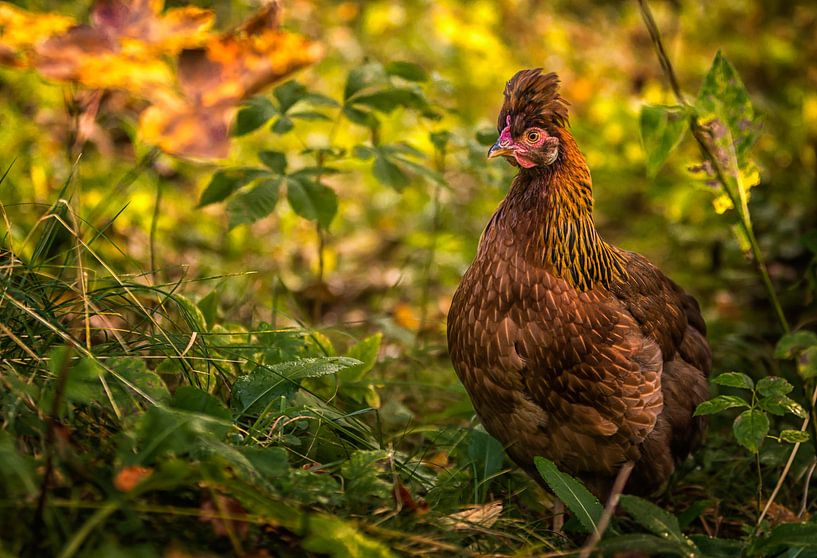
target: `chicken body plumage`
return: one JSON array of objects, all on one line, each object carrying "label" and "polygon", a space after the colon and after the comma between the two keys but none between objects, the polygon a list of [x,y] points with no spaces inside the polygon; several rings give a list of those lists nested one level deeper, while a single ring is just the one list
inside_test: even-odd
[{"label": "chicken body plumage", "polygon": [[[502,442],[511,458],[538,480],[532,460],[537,454],[553,460],[559,467],[583,479],[594,492],[603,497],[620,467],[628,461],[636,464],[626,491],[649,495],[664,484],[676,466],[699,442],[706,424],[693,414],[696,406],[708,397],[707,376],[712,362],[698,303],[642,256],[611,246],[600,237],[593,223],[591,177],[585,161],[566,126],[566,112],[563,117],[534,121],[557,147],[553,163],[528,166],[526,157],[536,161],[536,153],[519,157],[521,169],[507,195],[485,228],[476,257],[454,295],[448,318],[448,342],[451,359],[487,431]],[[522,72],[508,83],[499,127],[510,134],[515,123],[523,131],[529,128],[531,115],[513,85]],[[535,115],[548,110],[547,103],[534,105]],[[556,87],[555,76],[527,70],[547,79]]]}]

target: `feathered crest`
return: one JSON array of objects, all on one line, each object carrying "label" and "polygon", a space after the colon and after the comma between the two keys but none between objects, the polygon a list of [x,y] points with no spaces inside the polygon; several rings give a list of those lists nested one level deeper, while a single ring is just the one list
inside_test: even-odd
[{"label": "feathered crest", "polygon": [[507,116],[511,115],[511,134],[516,135],[521,133],[528,127],[535,125],[546,128],[553,127],[566,127],[568,123],[567,103],[559,94],[559,79],[556,73],[543,74],[541,68],[518,71],[507,83],[504,92],[505,99],[498,120],[498,130],[501,131],[507,124]]}]

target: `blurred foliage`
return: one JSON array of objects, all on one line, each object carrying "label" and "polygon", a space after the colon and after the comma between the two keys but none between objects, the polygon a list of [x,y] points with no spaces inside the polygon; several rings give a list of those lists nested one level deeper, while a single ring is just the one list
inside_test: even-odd
[{"label": "blurred foliage", "polygon": [[[473,423],[473,411],[446,358],[444,320],[456,283],[473,256],[482,229],[510,183],[513,168],[485,162],[505,81],[519,68],[541,66],[560,73],[573,131],[593,171],[596,223],[607,240],[645,255],[699,299],[709,326],[716,372],[740,371],[753,395],[748,402],[724,379],[715,398],[762,414],[780,436],[757,444],[757,427],[737,438],[754,453],[741,452],[733,436],[731,415],[714,414],[706,447],[684,467],[660,503],[680,524],[632,499],[624,508],[636,524],[618,521],[627,538],[602,547],[676,552],[679,546],[707,555],[779,555],[798,540],[805,548],[813,532],[788,523],[797,520],[815,449],[806,442],[765,522],[754,533],[757,491],[768,497],[797,435],[817,361],[814,338],[817,282],[817,61],[817,6],[810,2],[654,2],[655,15],[686,96],[718,109],[717,86],[735,68],[763,125],[753,131],[751,157],[757,169],[749,203],[755,232],[794,335],[778,342],[782,332],[735,227],[734,212],[712,211],[713,188],[691,170],[702,159],[693,141],[681,141],[683,114],[641,107],[674,107],[635,2],[500,0],[454,1],[283,1],[283,30],[250,46],[259,6],[246,0],[179,2],[136,1],[143,18],[113,37],[114,58],[73,56],[64,41],[47,52],[62,62],[91,64],[79,74],[51,75],[26,57],[49,34],[69,34],[70,22],[99,21],[90,1],[23,0],[0,7],[0,61],[0,86],[2,241],[0,492],[0,549],[7,554],[164,555],[205,550],[222,554],[370,556],[545,552],[571,543],[548,530],[547,496],[504,460],[499,444]],[[304,46],[298,63],[209,100],[203,94],[250,66],[218,63],[219,72],[185,73],[202,67],[180,49],[246,45],[250,57],[289,40]],[[219,150],[193,149],[207,134],[166,143],[172,115],[204,127],[214,114]],[[198,22],[182,43],[160,31],[176,17]],[[323,57],[282,84],[279,79],[315,57],[310,44],[322,44]],[[708,73],[718,49],[731,63]],[[20,522],[32,525],[33,541],[18,535]],[[56,13],[48,18],[21,16],[20,10]],[[785,397],[785,412],[764,398]],[[814,510],[814,493],[806,492],[805,510]],[[645,120],[655,132],[641,140]],[[276,88],[251,97],[274,80]]]}]

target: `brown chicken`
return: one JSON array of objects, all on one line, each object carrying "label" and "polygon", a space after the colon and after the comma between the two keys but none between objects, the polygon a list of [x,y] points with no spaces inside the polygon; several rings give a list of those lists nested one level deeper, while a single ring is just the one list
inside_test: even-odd
[{"label": "brown chicken", "polygon": [[592,215],[591,173],[568,128],[567,108],[558,91],[558,76],[537,69],[520,71],[507,83],[498,122],[499,137],[487,157],[502,156],[520,169],[508,193],[485,228],[476,257],[455,293],[448,317],[448,343],[452,361],[487,431],[503,443],[510,458],[539,481],[532,459],[537,455],[551,459],[563,470],[581,478],[601,498],[625,464],[635,464],[625,491],[650,495],[663,486],[677,465],[699,442],[706,424],[692,413],[707,396],[711,356],[698,303],[645,258],[606,243],[596,230]]}]

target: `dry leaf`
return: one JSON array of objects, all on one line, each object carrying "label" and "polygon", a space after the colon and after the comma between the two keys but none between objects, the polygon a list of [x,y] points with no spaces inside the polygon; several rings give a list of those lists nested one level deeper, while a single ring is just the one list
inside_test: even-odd
[{"label": "dry leaf", "polygon": [[455,529],[461,530],[472,529],[476,527],[489,528],[493,526],[501,514],[503,506],[501,501],[493,501],[483,505],[471,506],[460,512],[455,513],[443,518],[443,522]]},{"label": "dry leaf", "polygon": [[140,466],[130,466],[122,469],[115,475],[113,483],[115,487],[122,492],[130,492],[144,480],[152,475],[154,469]]}]

